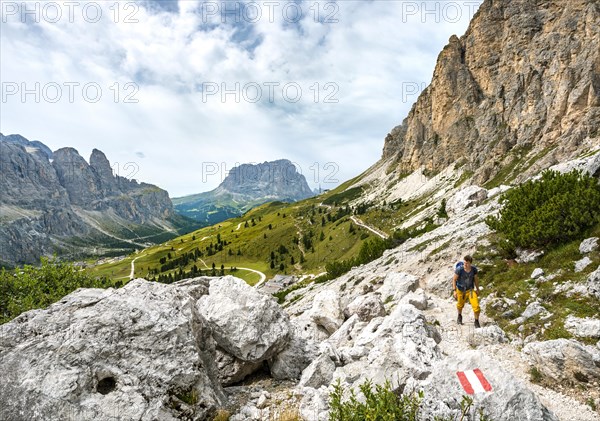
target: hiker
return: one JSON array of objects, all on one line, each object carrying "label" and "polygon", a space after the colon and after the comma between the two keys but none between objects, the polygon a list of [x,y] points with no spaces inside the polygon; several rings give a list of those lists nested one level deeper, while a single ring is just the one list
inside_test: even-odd
[{"label": "hiker", "polygon": [[473,309],[475,320],[474,324],[475,328],[480,328],[479,318],[480,312],[480,308],[478,298],[480,291],[479,287],[478,270],[472,263],[473,258],[469,255],[465,255],[463,264],[457,264],[453,280],[453,284],[454,298],[457,299],[457,306],[458,314],[457,323],[462,325],[462,310],[468,298]]}]

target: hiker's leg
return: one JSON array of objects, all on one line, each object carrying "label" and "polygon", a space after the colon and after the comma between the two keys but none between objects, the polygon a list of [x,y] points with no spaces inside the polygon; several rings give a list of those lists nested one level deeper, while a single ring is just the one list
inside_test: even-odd
[{"label": "hiker's leg", "polygon": [[457,290],[457,302],[456,306],[459,314],[461,314],[466,301],[466,292],[463,292],[459,290]]},{"label": "hiker's leg", "polygon": [[469,297],[470,303],[473,309],[475,319],[478,320],[479,318],[480,312],[480,308],[477,294],[472,290],[470,291],[469,292]]}]

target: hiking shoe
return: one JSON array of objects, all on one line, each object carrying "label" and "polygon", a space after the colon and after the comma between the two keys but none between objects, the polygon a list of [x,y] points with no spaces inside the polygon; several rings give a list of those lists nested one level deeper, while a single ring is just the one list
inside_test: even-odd
[{"label": "hiking shoe", "polygon": [[464,324],[463,323],[462,316],[463,315],[459,314],[457,319],[457,323],[460,325]]},{"label": "hiking shoe", "polygon": [[475,328],[479,328],[481,327],[478,319],[475,319],[474,324]]}]

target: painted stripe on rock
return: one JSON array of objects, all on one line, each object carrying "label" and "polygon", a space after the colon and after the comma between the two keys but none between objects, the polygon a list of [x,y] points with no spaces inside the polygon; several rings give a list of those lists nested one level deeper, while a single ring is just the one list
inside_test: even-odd
[{"label": "painted stripe on rock", "polygon": [[474,370],[466,370],[461,372],[457,372],[458,379],[466,393],[470,394],[486,392],[490,392],[492,388],[490,384],[487,380],[479,368],[478,368]]}]

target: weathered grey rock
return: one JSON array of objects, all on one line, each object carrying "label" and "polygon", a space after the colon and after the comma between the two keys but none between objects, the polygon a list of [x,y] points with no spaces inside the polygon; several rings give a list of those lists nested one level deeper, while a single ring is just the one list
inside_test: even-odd
[{"label": "weathered grey rock", "polygon": [[210,283],[209,294],[200,298],[197,304],[198,310],[206,319],[213,330],[213,335],[219,346],[224,350],[239,359],[249,362],[259,362],[270,358],[283,350],[288,345],[290,330],[289,319],[272,297],[264,294],[251,287],[242,280],[231,276],[226,276],[222,278],[216,278]]},{"label": "weathered grey rock", "polygon": [[542,306],[538,301],[534,301],[528,305],[522,315],[510,323],[514,324],[518,324],[523,323],[523,321],[527,320],[535,316],[539,315],[542,320],[547,318],[551,316],[551,313]]},{"label": "weathered grey rock", "polygon": [[575,170],[579,170],[590,175],[597,175],[600,168],[600,154],[596,149],[596,154],[579,159],[569,160],[550,167],[551,170],[556,171],[563,173],[567,173]]},{"label": "weathered grey rock", "polygon": [[[196,310],[196,299],[207,287],[205,278],[189,281],[184,285],[167,285],[135,279],[119,290],[79,289],[46,309],[27,312],[0,327],[0,419],[14,420],[27,419],[75,419],[84,421],[113,418],[147,420],[187,418],[205,419],[211,411],[225,403],[215,364],[215,346],[208,324]],[[180,397],[196,395],[195,405],[184,404]]]},{"label": "weathered grey rock", "polygon": [[536,261],[544,254],[544,250],[528,250],[516,248],[517,257],[515,260],[519,263],[531,263]]},{"label": "weathered grey rock", "polygon": [[386,275],[382,287],[378,290],[385,305],[386,304],[393,301],[397,301],[410,292],[417,289],[419,282],[419,278],[410,274],[402,272],[391,272]]},{"label": "weathered grey rock", "polygon": [[329,395],[327,390],[324,386],[318,390],[310,387],[300,388],[303,396],[300,405],[300,414],[303,420],[320,421],[329,421],[329,407],[328,403]]},{"label": "weathered grey rock", "polygon": [[545,274],[544,270],[540,268],[539,268],[534,269],[534,270],[531,275],[530,274],[531,279],[537,279],[541,277]]},{"label": "weathered grey rock", "polygon": [[594,296],[599,299],[600,299],[600,265],[597,269],[588,276],[587,287],[589,294]]},{"label": "weathered grey rock", "polygon": [[344,319],[342,311],[340,307],[339,295],[334,290],[322,290],[314,298],[312,307],[310,311],[310,315],[313,321],[318,325],[324,328],[329,334],[333,334],[343,323]]},{"label": "weathered grey rock", "polygon": [[301,379],[298,384],[298,387],[307,387],[318,388],[323,385],[329,385],[336,367],[335,364],[327,354],[320,354],[302,373]]},{"label": "weathered grey rock", "polygon": [[583,338],[600,338],[600,320],[592,318],[580,318],[569,315],[566,319],[564,325],[567,330],[576,337]]},{"label": "weathered grey rock", "polygon": [[563,382],[572,383],[586,379],[587,381],[600,379],[600,350],[590,346],[585,346],[575,340],[558,339],[549,341],[528,343],[523,349],[523,353],[527,355],[533,365],[546,377],[556,382]]},{"label": "weathered grey rock", "polygon": [[268,404],[269,395],[268,392],[263,392],[260,396],[257,402],[256,407],[259,409],[264,409]]},{"label": "weathered grey rock", "polygon": [[482,203],[487,198],[488,194],[487,190],[478,186],[469,186],[454,194],[447,202],[446,206],[446,210],[450,216],[452,216],[460,213],[471,206],[476,206]]},{"label": "weathered grey rock", "polygon": [[497,325],[489,325],[491,326],[486,326],[479,329],[476,329],[467,336],[467,341],[471,346],[476,347],[495,344],[504,343],[508,342],[505,332]]},{"label": "weathered grey rock", "polygon": [[260,409],[253,405],[248,404],[241,407],[237,413],[230,417],[229,421],[261,421],[265,419],[264,414]]},{"label": "weathered grey rock", "polygon": [[428,305],[428,298],[426,294],[423,290],[419,288],[415,291],[409,293],[403,297],[399,302],[412,305],[418,309],[423,311],[427,309]]},{"label": "weathered grey rock", "polygon": [[221,349],[217,347],[216,354],[216,362],[219,372],[219,378],[223,386],[228,386],[240,382],[248,376],[253,373],[261,367],[262,362],[249,362],[241,360]]},{"label": "weathered grey rock", "polygon": [[598,242],[599,238],[597,237],[592,237],[582,241],[579,247],[579,250],[581,254],[587,254],[592,252],[598,249]]},{"label": "weathered grey rock", "polygon": [[291,321],[291,338],[289,343],[285,349],[274,356],[269,362],[270,371],[273,378],[280,380],[286,379],[295,380],[299,379],[303,370],[318,356],[318,347],[316,342],[310,339],[304,339],[302,332],[302,326],[297,324],[295,319]]},{"label": "weathered grey rock", "polygon": [[385,309],[379,295],[371,293],[372,294],[363,295],[356,297],[344,310],[344,316],[348,318],[356,314],[361,322],[368,322],[374,318],[377,317],[385,316]]},{"label": "weathered grey rock", "polygon": [[303,339],[315,342],[320,342],[326,339],[330,336],[329,332],[327,331],[321,326],[315,323],[311,316],[310,311],[311,310],[307,310],[298,317],[294,318],[294,324],[298,326],[297,332]]},{"label": "weathered grey rock", "polygon": [[503,370],[499,362],[485,357],[478,351],[464,351],[457,355],[437,362],[433,367],[431,375],[423,381],[417,382],[409,382],[404,393],[410,393],[422,388],[425,395],[420,410],[420,419],[433,419],[437,417],[449,417],[454,420],[460,418],[460,397],[466,394],[457,376],[457,372],[464,372],[468,370],[480,369],[492,388],[492,392],[479,391],[473,395],[473,413],[477,413],[480,407],[490,419],[501,421],[510,421],[518,419],[524,419],[546,421],[558,421],[558,418],[541,403],[534,393],[508,372]]},{"label": "weathered grey rock", "polygon": [[[338,348],[346,345],[351,342],[353,338],[353,334],[355,326],[360,323],[358,314],[353,314],[350,318],[346,320],[340,328],[329,337],[327,341],[333,345]],[[366,324],[364,322],[361,323]]]},{"label": "weathered grey rock", "polygon": [[575,267],[574,269],[576,273],[577,273],[582,271],[592,263],[591,259],[586,256],[580,260],[575,262]]}]

